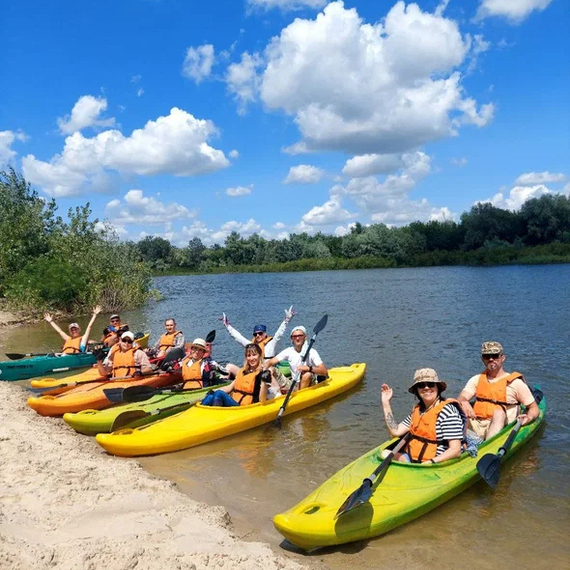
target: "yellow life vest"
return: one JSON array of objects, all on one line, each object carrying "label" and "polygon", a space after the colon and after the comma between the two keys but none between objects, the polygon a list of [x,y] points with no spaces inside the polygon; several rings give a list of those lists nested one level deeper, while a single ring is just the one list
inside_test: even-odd
[{"label": "yellow life vest", "polygon": [[141,366],[135,364],[135,352],[142,349],[133,346],[125,351],[117,350],[113,353],[113,364],[112,377],[132,376],[137,370],[141,371]]},{"label": "yellow life vest", "polygon": [[241,368],[236,377],[234,387],[230,395],[239,405],[248,405],[254,403],[254,397],[256,385],[256,378],[260,371],[259,369],[249,373],[245,373],[245,368]]},{"label": "yellow life vest", "polygon": [[507,411],[507,407],[511,407],[518,404],[510,404],[506,402],[507,396],[506,392],[507,385],[518,378],[524,379],[522,373],[514,372],[501,378],[495,382],[490,383],[485,372],[479,376],[475,395],[476,401],[473,407],[474,413],[478,419],[488,419],[492,418],[494,412],[497,407],[500,407]]},{"label": "yellow life vest", "polygon": [[65,354],[75,354],[81,352],[80,347],[82,337],[78,337],[74,338],[70,338],[66,340],[64,344],[61,352]]},{"label": "yellow life vest", "polygon": [[158,346],[159,351],[164,351],[175,346],[175,337],[181,333],[181,331],[176,331],[172,333],[164,333],[161,337],[159,343],[159,348]]},{"label": "yellow life vest", "polygon": [[422,413],[419,404],[414,407],[410,422],[410,438],[406,447],[406,452],[410,457],[411,461],[417,463],[434,458],[436,455],[438,445],[445,443],[445,440],[437,440],[436,427],[436,422],[439,414],[446,405],[451,403],[455,404],[462,415],[463,413],[457,400],[449,398],[441,401],[428,410]]}]

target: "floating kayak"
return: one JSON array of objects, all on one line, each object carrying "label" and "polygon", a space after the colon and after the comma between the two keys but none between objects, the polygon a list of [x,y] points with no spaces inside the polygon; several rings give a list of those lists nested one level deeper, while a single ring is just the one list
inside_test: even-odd
[{"label": "floating kayak", "polygon": [[62,394],[56,395],[45,395],[37,397],[30,397],[27,401],[28,405],[42,415],[47,416],[59,416],[69,412],[77,412],[89,409],[101,409],[113,405],[106,397],[103,390],[107,388],[124,388],[132,386],[148,386],[161,387],[180,381],[182,376],[178,373],[164,373],[146,376],[136,380],[120,381],[96,381],[78,386]]},{"label": "floating kayak", "polygon": [[[179,393],[157,395],[143,402],[138,402],[121,405],[101,410],[86,410],[75,413],[67,413],[63,415],[64,421],[75,430],[80,433],[88,435],[93,435],[110,432],[114,422],[120,416],[126,419],[125,412],[138,412],[130,414],[132,418],[129,423],[125,423],[123,427],[138,427],[165,418],[183,411],[201,400],[211,388],[205,388],[198,390],[190,390]],[[218,388],[227,384],[227,383],[214,386]]]},{"label": "floating kayak", "polygon": [[[38,379],[32,379],[30,383],[32,388],[45,389],[56,387],[60,387],[52,392],[51,395],[59,394],[70,390],[75,387],[71,384],[74,382],[86,382],[98,380],[101,376],[96,365],[92,365],[92,367],[82,372],[61,378],[56,378],[46,377]],[[68,387],[61,384],[66,384],[69,383]]]},{"label": "floating kayak", "polygon": [[[137,429],[123,429],[110,434],[99,433],[96,437],[98,443],[108,452],[120,456],[142,456],[177,451],[191,447],[268,423],[275,419],[285,397],[284,395],[272,400],[247,406],[227,407],[214,407],[198,404],[180,414],[156,423]],[[318,384],[294,393],[290,399],[284,415],[288,415],[330,399],[350,389],[363,379],[366,368],[366,364],[353,364],[352,366],[329,369],[329,379]]]},{"label": "floating kayak", "polygon": [[[92,352],[72,354],[66,354],[58,356],[52,355],[39,356],[11,361],[0,361],[0,381],[14,381],[27,379],[56,373],[65,372],[75,369],[88,367],[95,363],[96,359]],[[147,346],[149,335],[147,334],[141,338],[137,339],[137,343],[143,348]]]},{"label": "floating kayak", "polygon": [[[376,487],[369,502],[346,513],[335,520],[336,513],[347,497],[360,486],[365,478],[369,477],[382,460],[380,456],[381,451],[397,440],[392,440],[369,452],[339,471],[298,504],[287,511],[274,517],[273,521],[276,528],[289,542],[305,550],[362,540],[381,535],[428,512],[457,495],[480,479],[476,466],[479,459],[488,453],[496,454],[513,429],[514,423],[478,447],[478,456],[474,458],[465,452],[458,458],[439,464],[412,464],[393,461]],[[545,399],[539,404],[540,416],[536,421],[521,428],[508,452],[507,457],[519,450],[538,430],[545,416]]]}]

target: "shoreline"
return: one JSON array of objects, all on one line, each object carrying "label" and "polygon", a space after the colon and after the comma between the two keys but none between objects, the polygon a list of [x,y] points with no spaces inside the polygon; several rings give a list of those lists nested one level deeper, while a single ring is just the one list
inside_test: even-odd
[{"label": "shoreline", "polygon": [[265,543],[242,541],[225,508],[198,503],[176,489],[175,484],[152,476],[135,460],[114,458],[105,454],[92,439],[75,433],[60,421],[38,415],[25,404],[26,393],[21,387],[0,383],[0,407],[4,420],[0,426],[0,461],[3,486],[0,492],[0,567],[18,570],[57,568],[61,570],[103,568],[110,570],[138,568],[157,570],[176,568],[199,570],[210,568],[256,570],[298,570],[316,568],[316,564],[296,562],[284,552],[276,553]]}]

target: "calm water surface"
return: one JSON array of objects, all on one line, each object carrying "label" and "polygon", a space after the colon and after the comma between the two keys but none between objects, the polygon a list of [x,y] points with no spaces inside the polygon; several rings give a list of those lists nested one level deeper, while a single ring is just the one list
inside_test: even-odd
[{"label": "calm water surface", "polygon": [[[332,568],[467,568],[570,568],[568,538],[570,518],[568,474],[570,422],[566,393],[570,371],[570,265],[483,268],[429,268],[248,275],[185,276],[158,278],[155,283],[166,299],[124,316],[134,329],[151,330],[154,341],[161,332],[164,317],[174,316],[189,340],[217,328],[214,358],[240,363],[244,352],[229,336],[217,318],[225,311],[231,323],[247,337],[256,323],[266,323],[272,332],[283,319],[283,310],[292,303],[299,312],[293,322],[311,329],[325,312],[329,315],[327,328],[319,335],[316,347],[329,367],[365,361],[369,367],[364,383],[355,390],[317,408],[284,419],[283,429],[261,428],[178,453],[142,459],[141,463],[150,471],[175,482],[195,499],[227,506],[242,535],[280,545],[281,537],[272,527],[271,516],[292,506],[343,466],[388,438],[379,403],[381,382],[387,382],[395,388],[393,407],[397,420],[409,412],[414,401],[407,391],[416,367],[433,367],[448,383],[447,395],[456,397],[468,378],[482,369],[478,348],[483,340],[499,340],[505,348],[508,369],[522,371],[529,382],[540,384],[548,401],[547,420],[538,437],[503,468],[499,487],[493,494],[482,482],[429,514],[382,537],[373,540],[323,551],[312,556],[292,555],[299,559],[321,561]],[[53,348],[54,338],[47,324],[21,328],[0,342],[9,350]]]}]

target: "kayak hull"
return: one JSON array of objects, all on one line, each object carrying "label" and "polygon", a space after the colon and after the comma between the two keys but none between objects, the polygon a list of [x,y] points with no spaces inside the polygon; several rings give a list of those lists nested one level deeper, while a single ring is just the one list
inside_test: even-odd
[{"label": "kayak hull", "polygon": [[64,421],[77,432],[87,435],[93,435],[110,432],[114,422],[122,413],[138,411],[153,414],[135,419],[122,427],[136,428],[184,411],[201,400],[211,388],[206,388],[198,390],[189,390],[181,393],[156,395],[145,401],[129,403],[100,410],[85,410],[75,413],[65,413],[63,417]]},{"label": "kayak hull", "polygon": [[[227,407],[211,407],[198,404],[181,414],[139,429],[123,429],[110,434],[99,433],[96,437],[98,443],[109,453],[125,457],[151,455],[181,450],[237,433],[274,421],[284,400],[284,396],[272,400],[247,406]],[[330,369],[328,380],[294,393],[290,399],[284,415],[289,415],[327,400],[345,392],[360,382],[365,375],[366,364],[355,364],[351,366]]]},{"label": "kayak hull", "polygon": [[[478,449],[478,456],[474,458],[465,453],[459,458],[435,465],[392,462],[367,503],[348,512],[335,519],[336,513],[347,497],[359,487],[365,478],[369,477],[382,460],[379,453],[396,440],[392,440],[369,452],[342,469],[295,506],[283,513],[276,515],[273,520],[275,528],[290,542],[305,551],[367,539],[381,535],[423,515],[449,500],[480,480],[476,467],[477,461],[487,453],[496,454],[515,424],[511,424],[493,438],[483,443]],[[536,421],[521,428],[506,457],[513,455],[537,433],[544,418],[546,405],[544,400],[539,404],[540,416]]]},{"label": "kayak hull", "polygon": [[41,415],[48,416],[61,416],[65,413],[73,413],[88,409],[99,410],[113,405],[105,396],[104,389],[109,388],[124,388],[132,386],[146,386],[161,387],[181,381],[181,375],[177,373],[163,373],[144,377],[138,380],[120,381],[96,381],[81,385],[59,395],[46,395],[28,398],[27,404]]},{"label": "kayak hull", "polygon": [[[41,356],[12,361],[0,361],[0,381],[14,381],[23,380],[40,376],[65,372],[76,369],[89,367],[96,362],[95,356],[90,352],[75,354],[68,354],[57,356]],[[144,336],[136,341],[144,349],[148,344],[149,334]]]}]

